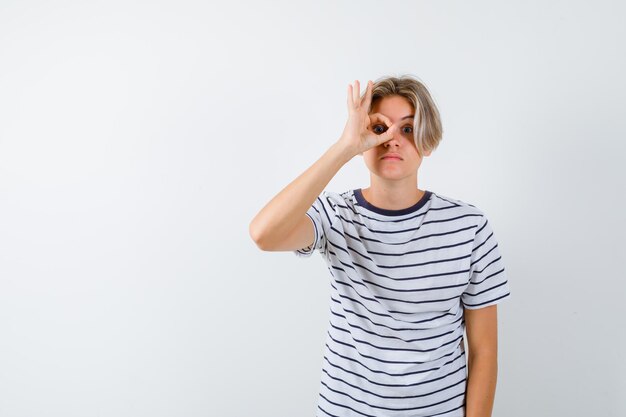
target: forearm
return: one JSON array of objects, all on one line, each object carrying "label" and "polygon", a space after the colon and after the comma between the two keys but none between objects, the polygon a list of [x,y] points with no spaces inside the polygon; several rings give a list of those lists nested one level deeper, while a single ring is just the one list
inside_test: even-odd
[{"label": "forearm", "polygon": [[265,205],[254,218],[249,226],[250,232],[256,242],[269,245],[273,243],[282,241],[291,231],[343,165],[353,157],[351,151],[338,142],[330,147],[316,162],[284,188]]},{"label": "forearm", "polygon": [[495,395],[497,378],[497,354],[479,354],[471,355],[468,356],[468,365],[469,369],[466,393],[466,417],[491,417]]}]

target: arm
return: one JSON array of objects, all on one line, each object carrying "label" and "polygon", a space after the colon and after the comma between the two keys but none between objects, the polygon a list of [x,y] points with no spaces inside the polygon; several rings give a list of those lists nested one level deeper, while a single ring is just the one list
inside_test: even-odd
[{"label": "arm", "polygon": [[[338,142],[332,145],[317,161],[270,200],[254,218],[249,226],[249,234],[260,249],[267,250],[281,250],[298,249],[306,246],[313,241],[313,227],[306,215],[307,211],[314,201],[344,164],[350,160],[352,156],[347,148]],[[292,231],[297,231],[295,236],[291,236]]]},{"label": "arm", "polygon": [[[340,139],[327,150],[323,156],[270,200],[254,218],[249,226],[249,234],[260,249],[267,250],[293,250],[305,247],[313,242],[314,234],[313,225],[305,214],[340,168],[354,156],[391,139],[397,128],[390,125],[390,120],[381,114],[368,115],[372,97],[373,84],[369,82],[365,97],[360,97],[359,82],[356,80],[356,89],[349,85],[347,102],[349,117]],[[382,121],[391,127],[387,131],[379,135],[372,132],[369,126],[378,121]]]},{"label": "arm", "polygon": [[469,352],[468,357],[468,366],[469,370],[466,394],[466,417],[491,417],[496,388],[497,376],[497,304],[477,309],[464,309]]}]

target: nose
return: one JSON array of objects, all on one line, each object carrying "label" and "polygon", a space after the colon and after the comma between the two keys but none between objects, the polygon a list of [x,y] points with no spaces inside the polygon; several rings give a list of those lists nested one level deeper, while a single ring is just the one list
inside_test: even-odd
[{"label": "nose", "polygon": [[400,144],[400,142],[398,138],[399,133],[396,131],[392,133],[392,137],[387,141],[382,144],[385,146],[390,146],[394,145],[395,146],[399,146]]}]

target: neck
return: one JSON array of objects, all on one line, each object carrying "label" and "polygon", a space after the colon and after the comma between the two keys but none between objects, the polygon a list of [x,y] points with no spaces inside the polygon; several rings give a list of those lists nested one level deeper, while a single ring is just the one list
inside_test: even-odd
[{"label": "neck", "polygon": [[399,210],[410,207],[418,202],[424,195],[425,191],[418,188],[416,177],[406,181],[381,182],[372,180],[370,187],[361,190],[364,198],[371,204],[380,208],[392,210]]}]

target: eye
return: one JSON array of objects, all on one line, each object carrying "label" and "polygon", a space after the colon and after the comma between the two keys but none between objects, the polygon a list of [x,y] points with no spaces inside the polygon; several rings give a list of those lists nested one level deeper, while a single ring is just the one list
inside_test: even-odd
[{"label": "eye", "polygon": [[[377,125],[373,125],[372,129],[376,134],[380,134],[388,130],[388,126],[381,124],[375,124]],[[413,133],[413,127],[409,125],[407,125],[403,127],[403,133],[408,134]]]},{"label": "eye", "polygon": [[373,132],[377,134],[379,134],[384,133],[387,129],[388,128],[384,125],[380,124],[377,124],[373,126]]}]

